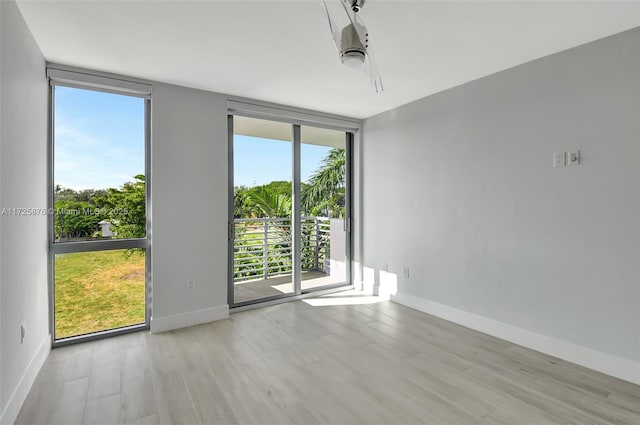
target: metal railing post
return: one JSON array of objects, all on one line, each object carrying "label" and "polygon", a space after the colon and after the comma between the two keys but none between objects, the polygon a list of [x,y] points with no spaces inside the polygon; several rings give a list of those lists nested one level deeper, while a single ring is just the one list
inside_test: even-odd
[{"label": "metal railing post", "polygon": [[268,221],[265,219],[263,222],[264,233],[263,234],[263,279],[267,279],[269,274],[268,269]]},{"label": "metal railing post", "polygon": [[[292,226],[289,218],[251,218],[247,219],[234,219],[235,231],[239,233],[233,237],[233,274],[234,282],[259,279],[266,279],[272,276],[278,276],[288,273],[287,256],[295,253],[295,244],[284,236]],[[330,240],[330,219],[325,217],[300,217],[300,244],[298,261],[302,270],[325,270],[324,262],[329,254],[328,247]],[[262,235],[262,246],[258,245]],[[295,270],[292,261],[291,270]]]},{"label": "metal railing post", "polygon": [[314,219],[315,225],[315,242],[314,251],[315,265],[315,269],[318,270],[320,266],[319,263],[320,238],[320,234],[319,221],[317,215]]}]

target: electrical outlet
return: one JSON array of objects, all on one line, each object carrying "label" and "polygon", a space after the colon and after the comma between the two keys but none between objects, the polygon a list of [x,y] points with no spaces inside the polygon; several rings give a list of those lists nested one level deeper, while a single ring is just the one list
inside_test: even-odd
[{"label": "electrical outlet", "polygon": [[567,156],[566,161],[569,166],[575,165],[579,165],[580,163],[580,151],[578,150],[576,151],[571,151],[567,152]]},{"label": "electrical outlet", "polygon": [[556,167],[564,167],[565,165],[565,160],[566,152],[558,152],[553,154],[553,166]]},{"label": "electrical outlet", "polygon": [[193,279],[188,279],[185,284],[185,291],[190,292],[191,292],[194,290],[195,284],[195,280]]},{"label": "electrical outlet", "polygon": [[20,340],[21,344],[23,344],[26,338],[26,328],[24,324],[21,324],[20,329]]}]

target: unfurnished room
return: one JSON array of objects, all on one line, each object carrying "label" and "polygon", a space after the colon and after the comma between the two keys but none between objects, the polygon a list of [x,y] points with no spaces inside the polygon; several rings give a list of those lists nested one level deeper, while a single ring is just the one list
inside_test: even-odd
[{"label": "unfurnished room", "polygon": [[0,0],[0,421],[1,425],[418,424],[452,425],[640,424],[640,0],[463,1],[459,0]]}]

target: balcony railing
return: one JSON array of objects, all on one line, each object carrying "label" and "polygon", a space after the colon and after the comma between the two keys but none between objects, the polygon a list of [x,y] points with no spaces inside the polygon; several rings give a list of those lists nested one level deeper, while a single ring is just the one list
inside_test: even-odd
[{"label": "balcony railing", "polygon": [[[240,282],[257,279],[264,279],[280,275],[290,274],[292,269],[292,241],[291,218],[251,218],[251,219],[234,219],[235,232],[234,247],[234,282]],[[317,270],[329,273],[330,219],[325,217],[302,217],[301,222],[302,241],[301,246],[301,267],[303,271]]]}]

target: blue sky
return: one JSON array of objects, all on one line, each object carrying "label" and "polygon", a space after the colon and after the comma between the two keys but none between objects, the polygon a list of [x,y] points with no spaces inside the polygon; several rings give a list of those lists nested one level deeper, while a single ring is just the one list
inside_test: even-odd
[{"label": "blue sky", "polygon": [[[77,190],[119,187],[137,174],[144,174],[144,100],[140,98],[57,86],[55,92],[55,154],[54,179],[56,184]],[[277,180],[291,180],[291,143],[245,136],[235,136],[234,143],[234,185],[254,186]],[[306,181],[329,151],[328,147],[303,144],[301,148],[301,180]]]},{"label": "blue sky", "polygon": [[[251,187],[268,183],[272,181],[291,181],[292,171],[291,159],[292,155],[292,142],[235,135],[234,140],[234,185]],[[318,167],[331,148],[322,146],[301,144],[301,178],[304,183],[310,176]]]},{"label": "blue sky", "polygon": [[57,86],[55,92],[55,129],[54,176],[55,184],[74,189],[102,189],[110,187],[120,187],[124,182],[132,181],[135,174],[144,174],[145,168],[144,125],[144,100],[140,98]]}]

